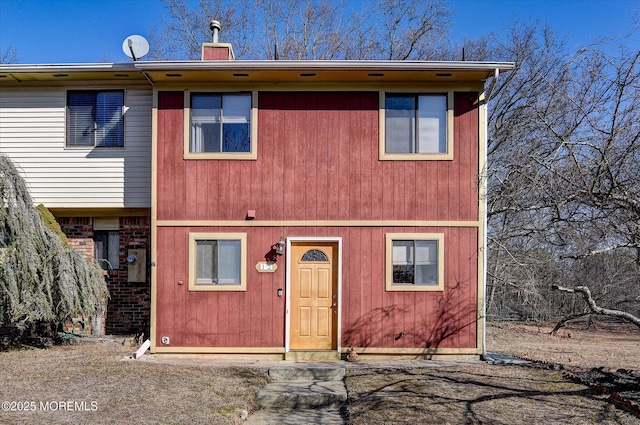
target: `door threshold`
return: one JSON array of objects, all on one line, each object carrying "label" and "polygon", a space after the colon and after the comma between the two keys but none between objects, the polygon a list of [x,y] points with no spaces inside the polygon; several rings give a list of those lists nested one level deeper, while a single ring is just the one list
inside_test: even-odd
[{"label": "door threshold", "polygon": [[336,361],[341,360],[341,354],[336,350],[321,350],[317,351],[303,350],[293,351],[286,352],[284,356],[284,360],[293,361],[311,360],[316,361]]}]

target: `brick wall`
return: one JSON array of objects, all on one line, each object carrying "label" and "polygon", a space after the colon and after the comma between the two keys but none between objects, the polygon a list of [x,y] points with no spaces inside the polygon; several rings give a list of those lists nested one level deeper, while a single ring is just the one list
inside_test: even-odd
[{"label": "brick wall", "polygon": [[[126,258],[129,249],[147,249],[147,259],[150,259],[150,218],[145,216],[119,217],[119,237],[120,241],[119,250],[120,264],[119,269],[107,271],[105,276],[110,294],[105,320],[105,334],[127,335],[145,332],[145,339],[149,334],[151,297],[150,290],[150,262],[147,261],[146,282],[128,282],[128,268]],[[67,236],[72,247],[79,250],[89,257],[94,258],[94,245],[93,238],[94,234],[92,217],[60,217],[56,219]]]}]

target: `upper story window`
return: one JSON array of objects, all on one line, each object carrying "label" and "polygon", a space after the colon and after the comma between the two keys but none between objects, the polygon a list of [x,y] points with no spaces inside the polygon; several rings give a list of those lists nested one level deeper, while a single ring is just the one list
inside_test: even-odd
[{"label": "upper story window", "polygon": [[185,149],[185,158],[212,159],[255,159],[255,141],[252,133],[252,93],[192,93],[190,99],[190,108],[189,121],[188,149]]},{"label": "upper story window", "polygon": [[382,113],[383,130],[381,136],[380,159],[397,160],[425,160],[452,159],[452,111],[448,106],[453,102],[449,101],[450,94],[442,93],[409,94],[403,93],[385,93],[381,102],[384,106]]},{"label": "upper story window", "polygon": [[124,90],[113,90],[97,91],[67,91],[67,147],[124,147]]}]

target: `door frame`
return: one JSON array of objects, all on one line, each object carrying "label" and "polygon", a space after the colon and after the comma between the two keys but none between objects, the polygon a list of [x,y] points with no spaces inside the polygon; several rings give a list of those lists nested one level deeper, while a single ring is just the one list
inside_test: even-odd
[{"label": "door frame", "polygon": [[342,237],[286,237],[286,258],[285,295],[286,308],[285,321],[285,352],[290,352],[290,327],[291,316],[290,312],[291,306],[291,300],[290,296],[291,290],[291,266],[292,259],[291,250],[292,246],[299,242],[309,243],[319,242],[317,243],[330,242],[337,243],[337,276],[337,331],[337,352],[341,353],[341,332],[342,310]]}]

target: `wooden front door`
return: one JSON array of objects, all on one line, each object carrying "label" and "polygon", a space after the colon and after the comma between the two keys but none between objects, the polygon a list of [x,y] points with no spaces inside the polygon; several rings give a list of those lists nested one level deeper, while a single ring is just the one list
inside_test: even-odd
[{"label": "wooden front door", "polygon": [[291,280],[290,293],[291,298],[290,349],[295,350],[328,350],[337,349],[338,296],[337,289],[337,243],[332,242],[324,243],[308,243],[294,243],[291,248]]}]

